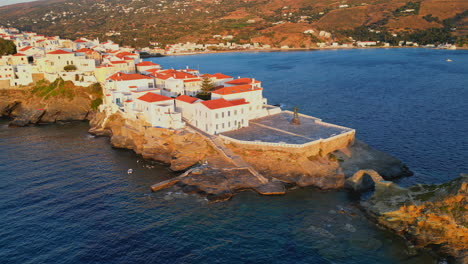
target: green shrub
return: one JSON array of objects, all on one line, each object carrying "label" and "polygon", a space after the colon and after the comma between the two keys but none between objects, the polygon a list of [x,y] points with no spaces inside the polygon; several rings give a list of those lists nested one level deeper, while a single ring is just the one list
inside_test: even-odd
[{"label": "green shrub", "polygon": [[91,107],[93,110],[97,110],[98,108],[103,102],[102,98],[98,98],[94,100],[91,103]]},{"label": "green shrub", "polygon": [[64,68],[64,70],[68,72],[75,71],[77,70],[77,67],[75,65],[71,64],[72,65],[66,65]]}]

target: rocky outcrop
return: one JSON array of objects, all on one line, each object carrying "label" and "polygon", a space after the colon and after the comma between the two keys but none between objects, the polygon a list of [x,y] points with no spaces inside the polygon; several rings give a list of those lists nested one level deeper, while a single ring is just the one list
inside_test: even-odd
[{"label": "rocky outcrop", "polygon": [[172,170],[177,171],[182,171],[187,169],[204,161],[208,161],[211,166],[222,167],[232,167],[232,165],[216,151],[212,145],[202,135],[185,130],[176,131],[167,129],[153,127],[141,120],[126,120],[121,114],[117,113],[107,116],[102,113],[97,113],[90,122],[91,126],[90,133],[98,135],[110,136],[112,146],[119,148],[131,149],[145,158],[154,160],[169,165]]},{"label": "rocky outcrop", "polygon": [[[335,189],[344,187],[347,174],[354,170],[351,175],[363,167],[366,161],[372,161],[372,167],[380,173],[394,177],[397,172],[401,175],[407,175],[408,170],[403,164],[392,157],[377,151],[358,141],[353,145],[339,151],[323,156],[308,156],[299,152],[294,153],[272,149],[266,150],[245,149],[231,144],[225,146],[234,153],[227,155],[205,136],[189,128],[177,131],[153,127],[141,120],[133,120],[125,119],[121,113],[106,114],[101,112],[95,114],[90,122],[91,127],[90,132],[96,135],[109,136],[113,147],[131,149],[145,158],[155,160],[168,165],[173,171],[182,171],[194,167],[198,168],[169,181],[155,185],[154,190],[174,186],[188,192],[194,192],[206,195],[214,200],[221,200],[229,198],[236,192],[249,189],[265,195],[273,195],[284,194],[287,186],[314,186],[324,189]],[[245,167],[236,165],[233,160],[227,157],[236,155],[240,157],[266,178],[266,183]],[[366,151],[365,155],[358,151]]]},{"label": "rocky outcrop", "polygon": [[361,141],[355,139],[355,142],[347,147],[326,155],[309,156],[306,152],[290,152],[272,149],[270,150],[260,149],[256,150],[243,148],[242,145],[229,144],[228,147],[250,164],[257,170],[264,175],[268,175],[284,182],[291,183],[300,186],[316,186],[323,189],[333,189],[345,187],[345,179],[352,177],[358,170],[373,170],[380,174],[386,180],[412,175],[407,166],[397,159],[389,155],[370,147]]},{"label": "rocky outcrop", "polygon": [[345,184],[345,188],[352,190],[356,192],[361,192],[369,190],[374,188],[376,184],[377,184],[384,181],[384,180],[376,171],[372,170],[359,170],[359,171],[355,173],[352,177],[346,179]]},{"label": "rocky outcrop", "polygon": [[52,90],[48,93],[42,91],[38,91],[36,86],[21,88],[23,89],[12,89],[0,90],[0,116],[12,118],[11,126],[20,126],[33,125],[41,123],[54,123],[60,121],[74,121],[87,120],[93,111],[91,106],[93,101],[99,97],[95,92],[86,87],[76,87],[70,82],[64,82],[58,89]]},{"label": "rocky outcrop", "polygon": [[462,175],[461,177],[450,182],[439,185],[417,185],[406,189],[390,182],[376,182],[375,193],[369,200],[362,203],[371,217],[381,225],[393,231],[407,239],[418,248],[430,249],[444,256],[451,256],[461,263],[468,263],[468,175]]},{"label": "rocky outcrop", "polygon": [[187,172],[176,178],[153,185],[151,190],[155,191],[174,186],[187,193],[195,193],[206,196],[207,199],[211,201],[222,201],[230,199],[237,192],[245,190],[253,190],[263,195],[280,195],[285,194],[286,191],[283,183],[276,180],[272,180],[265,184],[260,181],[247,169],[235,168],[216,168],[204,165]]}]

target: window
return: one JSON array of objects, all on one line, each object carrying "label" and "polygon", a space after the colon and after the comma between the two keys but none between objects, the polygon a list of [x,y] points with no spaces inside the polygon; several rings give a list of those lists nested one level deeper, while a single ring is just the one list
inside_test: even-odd
[{"label": "window", "polygon": [[222,112],[222,118],[224,118],[224,112]]},{"label": "window", "polygon": [[234,110],[234,115],[237,115],[237,110]]},{"label": "window", "polygon": [[218,124],[216,124],[216,130],[218,130]]},{"label": "window", "polygon": [[228,111],[228,116],[230,116],[230,111]]},{"label": "window", "polygon": [[237,121],[234,121],[234,126],[237,126]]},{"label": "window", "polygon": [[217,112],[215,115],[216,120],[217,119],[219,118],[219,114]]},{"label": "window", "polygon": [[224,130],[225,126],[224,123],[222,123],[222,127]]},{"label": "window", "polygon": [[229,121],[228,123],[228,127],[230,127],[231,126]]}]

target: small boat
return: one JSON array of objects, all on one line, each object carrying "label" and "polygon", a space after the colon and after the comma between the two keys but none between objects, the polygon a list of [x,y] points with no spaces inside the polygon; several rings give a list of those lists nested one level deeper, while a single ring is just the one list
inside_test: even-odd
[{"label": "small boat", "polygon": [[130,174],[134,173],[133,172],[133,169],[129,168],[131,169],[128,169],[127,173]]},{"label": "small boat", "polygon": [[448,62],[452,62],[452,60],[450,59],[445,60]]}]

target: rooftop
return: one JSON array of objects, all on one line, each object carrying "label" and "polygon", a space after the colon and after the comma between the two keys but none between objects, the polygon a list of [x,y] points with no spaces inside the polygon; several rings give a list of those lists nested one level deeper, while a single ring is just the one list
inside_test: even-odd
[{"label": "rooftop", "polygon": [[247,92],[253,91],[262,90],[262,88],[251,86],[253,85],[247,84],[245,85],[240,85],[228,87],[221,88],[214,91],[212,93],[224,95],[231,94]]},{"label": "rooftop", "polygon": [[119,81],[139,80],[142,79],[152,79],[151,77],[140,74],[127,74],[120,72],[118,72],[109,77],[108,80]]},{"label": "rooftop", "polygon": [[236,79],[226,82],[226,84],[242,85],[256,83],[260,83],[260,81],[254,79],[246,78],[238,78],[240,79]]},{"label": "rooftop", "polygon": [[193,103],[200,99],[198,98],[197,98],[185,95],[181,95],[175,99],[181,101],[192,104]]},{"label": "rooftop", "polygon": [[137,98],[139,100],[151,103],[156,102],[164,101],[173,100],[172,98],[164,96],[150,92],[148,92],[142,96]]},{"label": "rooftop", "polygon": [[278,114],[249,121],[249,127],[247,127],[221,134],[238,140],[267,142],[278,143],[283,142],[287,144],[302,144],[320,139],[320,138],[325,139],[340,134],[351,131],[352,129],[340,127],[338,126],[322,122],[318,119],[311,117],[301,115],[299,118],[301,123],[300,125],[292,125],[293,113],[289,112],[282,112]]},{"label": "rooftop", "polygon": [[204,105],[208,108],[212,110],[229,107],[245,104],[247,104],[247,102],[243,99],[228,101],[223,98],[219,98],[221,99],[209,100],[201,102]]}]

